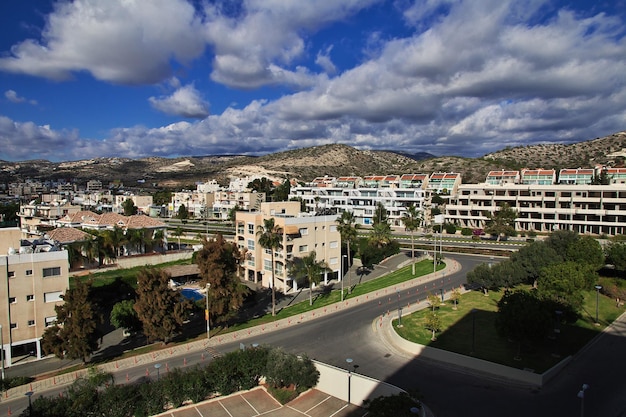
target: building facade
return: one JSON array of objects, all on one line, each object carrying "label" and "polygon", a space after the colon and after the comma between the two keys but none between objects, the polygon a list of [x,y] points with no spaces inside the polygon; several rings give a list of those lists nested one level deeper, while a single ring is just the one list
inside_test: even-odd
[{"label": "building facade", "polygon": [[[340,275],[341,263],[341,236],[337,229],[337,215],[313,216],[300,213],[300,202],[283,202],[261,203],[260,210],[247,212],[239,211],[236,215],[236,233],[235,240],[239,249],[244,255],[243,269],[244,273],[243,279],[260,284],[264,287],[273,287],[277,290],[287,293],[298,290],[298,283],[290,274],[289,267],[290,261],[297,257],[301,258],[315,251],[317,261],[324,261],[331,271],[326,272],[323,279],[326,283],[331,279]],[[274,218],[275,223],[280,229],[282,235],[281,240],[282,248],[274,250],[275,276],[272,276],[272,251],[259,246],[257,233],[264,224],[264,220]]]},{"label": "building facade", "polygon": [[0,312],[0,318],[5,366],[11,366],[15,358],[27,355],[33,355],[38,359],[42,357],[41,338],[46,327],[52,325],[56,319],[55,306],[63,304],[61,297],[69,287],[68,252],[57,248],[52,241],[20,241],[21,231],[17,228],[0,229]]}]

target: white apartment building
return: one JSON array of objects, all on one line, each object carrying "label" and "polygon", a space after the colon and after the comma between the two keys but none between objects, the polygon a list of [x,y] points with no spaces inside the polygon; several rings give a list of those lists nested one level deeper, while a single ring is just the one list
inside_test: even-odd
[{"label": "white apartment building", "polygon": [[408,206],[413,205],[419,210],[424,210],[430,201],[430,192],[426,189],[429,179],[426,174],[405,174],[400,176],[396,175],[385,176],[353,177],[341,177],[334,179],[327,177],[317,178],[309,184],[304,186],[292,187],[289,198],[302,200],[310,212],[315,212],[321,209],[331,209],[339,213],[345,211],[353,212],[359,224],[364,225],[372,225],[377,204],[381,202],[387,211],[390,224],[399,227],[403,226],[401,219],[405,214]]},{"label": "white apartment building", "polygon": [[34,203],[21,205],[18,215],[20,219],[20,226],[24,236],[33,237],[43,236],[48,231],[54,229],[57,225],[57,221],[64,216],[79,212],[82,207],[63,201],[59,202],[54,202],[50,204],[38,204]]},{"label": "white apartment building", "polygon": [[136,195],[133,194],[129,195],[114,195],[112,211],[116,213],[124,214],[123,203],[128,199],[132,200],[134,205],[137,207],[139,213],[149,213],[150,208],[153,203],[153,197],[150,195]]},{"label": "white apartment building", "polygon": [[56,319],[55,306],[63,304],[61,297],[69,287],[68,264],[68,253],[64,250],[59,250],[52,242],[40,240],[26,243],[20,240],[21,231],[17,228],[0,229],[0,300],[0,323],[2,327],[3,355],[5,359],[5,366],[11,366],[15,357],[32,354],[38,359],[42,357],[41,338],[46,327],[54,323]]},{"label": "white apartment building", "polygon": [[[336,224],[337,215],[313,216],[300,212],[300,202],[273,202],[261,204],[260,210],[247,212],[239,211],[236,215],[236,232],[235,241],[245,258],[243,265],[245,280],[261,284],[262,286],[270,288],[274,285],[275,289],[287,293],[298,290],[298,284],[289,273],[289,261],[309,255],[314,250],[318,261],[324,261],[332,271],[325,273],[324,280],[325,284],[330,279],[340,275],[341,263],[341,237]],[[276,225],[282,230],[282,248],[274,251],[275,271],[275,277],[272,279],[272,250],[263,248],[259,245],[257,234],[259,227],[264,225],[264,219],[274,218]]]},{"label": "white apartment building", "polygon": [[487,219],[486,213],[493,213],[506,202],[519,213],[515,223],[516,231],[550,232],[556,230],[570,230],[583,234],[605,234],[609,235],[626,234],[626,184],[595,185],[577,184],[536,185],[514,184],[492,185],[493,184],[464,184],[459,187],[458,192],[445,207],[445,220],[461,227],[483,228]]}]

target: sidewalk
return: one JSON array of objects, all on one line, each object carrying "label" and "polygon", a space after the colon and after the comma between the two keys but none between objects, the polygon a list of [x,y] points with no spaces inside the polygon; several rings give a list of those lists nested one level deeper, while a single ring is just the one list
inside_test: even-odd
[{"label": "sidewalk", "polygon": [[[214,335],[210,339],[198,340],[184,344],[165,348],[158,351],[113,361],[97,366],[102,372],[114,372],[139,366],[150,368],[156,363],[162,362],[167,359],[206,351],[209,356],[212,347],[232,342],[241,342],[252,339],[257,336],[316,319],[331,314],[335,314],[352,307],[366,300],[382,298],[409,287],[458,271],[461,267],[455,262],[449,262],[443,270],[413,279],[409,281],[337,303],[270,323],[221,335]],[[29,391],[34,391],[40,393],[53,388],[69,385],[78,379],[87,375],[88,370],[83,369],[77,371],[35,381],[29,384],[9,389],[2,395],[2,400],[21,398]],[[400,254],[386,260],[376,267],[367,276],[367,280],[374,279],[407,265],[411,261],[404,254]],[[298,302],[298,297],[303,301],[308,299],[308,290],[303,290],[294,296],[295,300],[283,300],[284,303]]]}]

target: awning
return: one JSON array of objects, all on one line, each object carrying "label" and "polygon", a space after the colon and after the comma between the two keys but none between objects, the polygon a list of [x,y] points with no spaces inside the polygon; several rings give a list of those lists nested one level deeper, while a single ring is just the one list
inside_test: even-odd
[{"label": "awning", "polygon": [[299,234],[299,227],[295,225],[286,225],[284,228],[284,233],[289,235],[298,234]]}]

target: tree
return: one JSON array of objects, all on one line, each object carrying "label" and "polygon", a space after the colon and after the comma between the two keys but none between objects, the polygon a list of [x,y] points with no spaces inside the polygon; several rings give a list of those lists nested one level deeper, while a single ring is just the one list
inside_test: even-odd
[{"label": "tree", "polygon": [[[337,225],[337,230],[339,231],[342,242],[345,242],[347,249],[346,253],[347,255],[347,264],[346,269],[349,271],[352,264],[351,249],[351,245],[358,237],[358,224],[356,224],[356,220],[353,211],[344,211],[336,221]],[[348,287],[349,294],[351,292],[351,285],[349,282]]]},{"label": "tree", "polygon": [[460,288],[454,288],[450,296],[450,300],[452,300],[454,304],[453,306],[453,310],[457,310],[457,305],[461,298],[461,292]]},{"label": "tree", "polygon": [[392,239],[392,235],[390,226],[386,221],[379,223],[373,225],[369,238],[370,243],[374,245],[380,249],[381,248],[391,243]]},{"label": "tree", "polygon": [[160,340],[166,343],[176,334],[180,331],[191,307],[191,303],[183,298],[178,292],[170,289],[168,285],[171,277],[162,270],[151,267],[146,267],[139,272],[137,278],[137,298],[134,308],[143,326],[143,331],[149,342]]},{"label": "tree", "polygon": [[181,204],[177,212],[177,216],[176,217],[181,220],[185,220],[188,219],[189,215],[189,213],[187,207],[186,208],[185,204]]},{"label": "tree", "polygon": [[229,315],[237,311],[243,303],[244,297],[248,291],[247,287],[241,283],[238,277],[238,266],[243,258],[235,243],[227,242],[220,233],[214,239],[204,240],[202,249],[198,251],[195,260],[200,271],[200,285],[206,288],[206,284],[210,284],[209,293],[209,317],[219,322],[227,319]]},{"label": "tree", "polygon": [[177,237],[178,243],[178,248],[180,251],[180,238],[183,234],[184,236],[184,231],[179,225],[172,233],[173,236]]},{"label": "tree", "polygon": [[621,272],[626,272],[626,243],[622,242],[612,242],[605,248],[606,256],[606,262],[614,266],[615,270]]},{"label": "tree", "polygon": [[412,275],[415,275],[415,260],[414,256],[415,252],[414,247],[414,233],[420,226],[422,222],[422,213],[418,211],[416,207],[412,204],[407,207],[406,213],[401,219],[405,227],[411,234],[411,251],[412,271]]},{"label": "tree", "polygon": [[580,237],[569,245],[566,250],[566,260],[590,265],[593,269],[598,270],[605,265],[605,258],[603,250],[599,242],[593,236],[584,236]]},{"label": "tree", "polygon": [[153,204],[159,206],[161,206],[169,204],[171,200],[172,192],[168,190],[159,190],[161,191],[156,191],[153,195]]},{"label": "tree", "polygon": [[85,282],[78,280],[73,288],[68,289],[61,297],[65,303],[54,308],[57,315],[55,324],[45,330],[42,339],[42,347],[46,354],[52,353],[59,358],[80,359],[86,364],[88,358],[98,347],[98,340],[97,327],[101,320],[97,313],[97,308],[91,301],[90,296],[91,282]]},{"label": "tree", "polygon": [[384,223],[386,224],[388,221],[388,215],[387,210],[383,204],[382,202],[378,202],[375,209],[372,221],[373,221],[373,226],[376,226],[377,224]]},{"label": "tree", "polygon": [[127,239],[130,246],[138,253],[144,253],[145,249],[144,245],[146,241],[145,233],[145,229],[127,229]]},{"label": "tree", "polygon": [[137,331],[141,330],[141,322],[138,317],[136,310],[134,308],[135,300],[124,300],[115,304],[114,304],[110,314],[110,321],[113,326],[117,328],[123,328],[129,331]]},{"label": "tree", "polygon": [[138,209],[135,205],[132,199],[128,198],[122,204],[123,212],[125,216],[129,216],[138,214]]},{"label": "tree", "polygon": [[315,251],[311,251],[308,255],[301,258],[296,257],[291,264],[291,272],[294,277],[300,278],[309,285],[309,290],[310,305],[312,305],[312,289],[314,284],[317,285],[321,282],[323,273],[329,269],[326,263],[322,261],[317,261]]},{"label": "tree", "polygon": [[165,233],[163,229],[160,229],[155,231],[152,239],[152,245],[158,252],[162,252],[163,250],[163,246],[165,239]]},{"label": "tree", "polygon": [[467,280],[469,284],[474,284],[479,285],[482,289],[485,296],[488,296],[488,290],[493,287],[494,279],[492,268],[487,264],[484,263],[479,265],[471,271],[467,272]]},{"label": "tree", "polygon": [[563,306],[563,309],[569,309],[574,312],[580,312],[583,306],[583,296],[582,291],[591,289],[597,281],[597,275],[595,271],[591,266],[570,261],[549,266],[542,270],[538,282],[538,289],[540,296],[547,300],[551,300],[558,305]]},{"label": "tree", "polygon": [[436,307],[440,305],[441,304],[440,299],[437,295],[430,293],[429,293],[427,297],[427,301],[430,306],[431,306],[432,312],[435,312]]},{"label": "tree", "polygon": [[517,216],[517,211],[512,208],[505,202],[499,209],[493,213],[487,213],[486,215],[488,219],[486,223],[485,232],[497,236],[499,242],[502,235],[509,236],[515,236],[515,220]]},{"label": "tree", "polygon": [[507,288],[511,288],[525,281],[526,276],[524,270],[519,263],[513,262],[509,259],[491,266],[491,277],[492,279],[490,288],[494,289],[498,289],[502,287]]},{"label": "tree", "polygon": [[247,188],[254,192],[260,193],[264,193],[266,196],[266,198],[270,196],[274,187],[272,181],[265,177],[260,178],[262,179],[255,179],[247,185]]},{"label": "tree", "polygon": [[543,242],[547,245],[553,249],[561,259],[566,260],[567,258],[567,253],[569,246],[575,242],[579,237],[577,233],[573,231],[567,230],[557,230],[550,234],[550,236]]},{"label": "tree", "polygon": [[431,311],[426,314],[425,320],[426,318],[425,325],[426,329],[431,330],[432,334],[431,341],[436,341],[436,333],[440,331],[442,327],[441,319],[438,314],[433,311]]},{"label": "tree", "polygon": [[547,336],[552,327],[553,310],[551,310],[550,304],[543,301],[535,290],[530,291],[524,290],[517,290],[513,292],[507,290],[501,299],[498,303],[498,313],[496,319],[496,329],[501,336],[517,341],[518,345],[518,351],[517,356],[519,359],[521,352],[521,345],[523,341],[530,341],[541,340]]},{"label": "tree", "polygon": [[242,210],[240,206],[237,203],[235,206],[231,208],[228,212],[228,219],[234,226],[236,219],[236,215],[237,211],[241,211]]},{"label": "tree", "polygon": [[522,247],[516,252],[513,253],[510,258],[512,262],[519,264],[522,269],[523,269],[526,283],[531,284],[536,287],[540,272],[544,268],[555,263],[563,262],[563,260],[552,247],[543,242],[533,242]]},{"label": "tree", "polygon": [[269,249],[271,253],[271,259],[272,279],[270,285],[271,285],[272,299],[272,316],[275,316],[275,255],[274,257],[275,251],[282,248],[282,235],[283,231],[281,227],[275,224],[275,220],[273,217],[268,219],[264,219],[264,224],[258,226],[257,232],[258,244],[265,249]]},{"label": "tree", "polygon": [[103,245],[107,248],[107,252],[110,253],[113,258],[116,258],[121,255],[121,249],[128,241],[123,229],[119,228],[121,227],[115,226],[114,228],[109,230],[105,230],[103,236]]},{"label": "tree", "polygon": [[290,181],[287,178],[281,185],[275,188],[272,197],[272,201],[286,201],[288,200],[291,187]]}]

